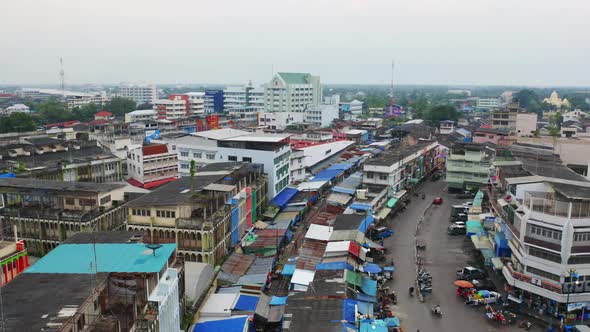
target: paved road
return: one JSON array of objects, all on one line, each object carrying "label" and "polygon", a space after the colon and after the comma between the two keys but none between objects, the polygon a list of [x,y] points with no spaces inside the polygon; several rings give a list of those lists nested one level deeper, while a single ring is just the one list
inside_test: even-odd
[{"label": "paved road", "polygon": [[[394,259],[396,267],[395,277],[392,284],[398,295],[398,315],[402,321],[402,326],[406,332],[415,332],[418,328],[421,332],[440,331],[524,331],[514,326],[498,326],[485,318],[483,308],[474,308],[465,306],[455,293],[455,289],[452,285],[456,269],[469,264],[472,259],[467,241],[464,236],[448,236],[445,231],[449,224],[450,205],[462,202],[443,192],[445,185],[444,181],[433,182],[427,181],[421,191],[427,195],[425,200],[414,196],[406,211],[392,218],[388,222],[395,232],[393,236],[384,241],[389,253],[388,261]],[[415,277],[415,265],[414,254],[416,226],[424,214],[424,219],[419,229],[418,238],[427,244],[426,250],[421,253],[426,259],[425,267],[433,276],[433,293],[426,296],[425,303],[420,303],[416,297],[409,297],[408,288],[413,284]],[[444,318],[433,317],[429,309],[439,303],[444,313]],[[428,207],[435,196],[443,197],[444,205]]]}]

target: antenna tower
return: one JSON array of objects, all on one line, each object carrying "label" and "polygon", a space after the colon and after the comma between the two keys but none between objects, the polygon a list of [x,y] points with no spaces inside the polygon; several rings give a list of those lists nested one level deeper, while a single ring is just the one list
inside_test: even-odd
[{"label": "antenna tower", "polygon": [[390,106],[393,107],[394,103],[394,93],[393,88],[394,90],[394,72],[395,64],[394,60],[392,60],[391,75],[390,95]]},{"label": "antenna tower", "polygon": [[63,60],[61,56],[60,58],[60,79],[62,95],[65,97],[65,73],[63,67]]}]

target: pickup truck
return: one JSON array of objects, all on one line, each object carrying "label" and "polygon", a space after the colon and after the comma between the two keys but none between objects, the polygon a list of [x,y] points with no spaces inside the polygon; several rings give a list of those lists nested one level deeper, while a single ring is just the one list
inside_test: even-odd
[{"label": "pickup truck", "polygon": [[457,270],[456,275],[458,279],[465,280],[481,279],[485,278],[485,272],[482,270],[474,267],[468,266],[461,269]]}]

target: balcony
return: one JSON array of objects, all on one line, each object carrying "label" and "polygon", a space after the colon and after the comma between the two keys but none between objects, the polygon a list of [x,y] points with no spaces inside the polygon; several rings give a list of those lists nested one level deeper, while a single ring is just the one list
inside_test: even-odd
[{"label": "balcony", "polygon": [[557,200],[549,194],[544,192],[526,192],[523,205],[531,211],[553,216],[572,219],[579,219],[590,218],[590,202],[570,202]]},{"label": "balcony", "polygon": [[519,272],[513,270],[510,264],[504,266],[503,271],[504,275],[508,274],[511,278],[531,285],[538,288],[544,289],[557,294],[562,294],[562,288],[560,284],[543,280],[540,279],[534,276]]}]

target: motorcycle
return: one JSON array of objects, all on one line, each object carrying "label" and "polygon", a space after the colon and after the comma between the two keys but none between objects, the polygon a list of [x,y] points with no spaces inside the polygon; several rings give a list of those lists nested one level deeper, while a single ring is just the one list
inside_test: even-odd
[{"label": "motorcycle", "polygon": [[439,306],[436,306],[431,309],[432,314],[441,318],[442,318],[443,314]]},{"label": "motorcycle", "polygon": [[412,296],[414,295],[414,287],[409,287],[409,295]]},{"label": "motorcycle", "polygon": [[426,194],[422,193],[422,196],[421,196],[423,200],[425,199],[425,195]]}]

